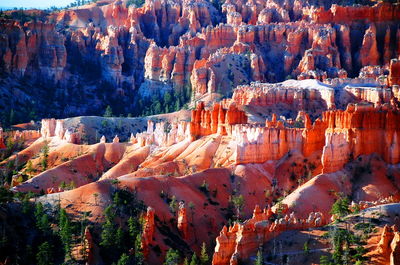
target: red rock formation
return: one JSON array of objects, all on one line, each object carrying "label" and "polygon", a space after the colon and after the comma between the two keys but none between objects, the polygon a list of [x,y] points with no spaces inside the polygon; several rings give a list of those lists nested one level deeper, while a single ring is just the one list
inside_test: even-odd
[{"label": "red rock formation", "polygon": [[325,221],[323,215],[318,212],[311,212],[307,219],[297,219],[293,213],[287,215],[283,218],[277,219],[273,222],[270,222],[271,215],[268,214],[266,210],[262,211],[256,205],[252,218],[247,220],[242,224],[236,223],[228,229],[225,225],[216,240],[216,245],[212,263],[213,265],[226,264],[236,264],[237,260],[245,261],[256,252],[259,246],[275,237],[285,230],[304,229],[312,227],[325,225]]},{"label": "red rock formation", "polygon": [[346,25],[340,25],[338,29],[337,27],[338,46],[340,50],[340,59],[342,67],[348,72],[352,71],[352,58],[351,51],[350,32],[350,28]]},{"label": "red rock formation", "polygon": [[231,25],[232,26],[239,26],[242,22],[242,17],[240,13],[236,12],[231,12],[227,13],[227,24]]},{"label": "red rock formation", "polygon": [[237,153],[235,159],[236,164],[248,163],[262,163],[268,160],[278,160],[291,150],[295,150],[302,151],[302,130],[283,128],[282,124],[275,127],[270,126],[265,128],[246,126],[235,126],[235,131],[234,135],[238,143],[237,148]]},{"label": "red rock formation", "polygon": [[68,143],[80,143],[81,138],[81,134],[79,132],[75,132],[70,129],[71,128],[66,129],[64,125],[64,121],[62,120],[50,119],[43,119],[41,122],[41,136],[44,138],[48,138],[53,137],[55,136],[61,140],[65,140]]},{"label": "red rock formation", "polygon": [[310,12],[312,20],[316,23],[324,24],[325,23],[344,23],[353,21],[358,20],[366,20],[370,22],[397,21],[400,19],[400,10],[399,6],[391,4],[387,2],[379,2],[371,8],[367,6],[345,6],[332,5],[330,9],[325,11],[323,7],[319,8]]},{"label": "red rock formation", "polygon": [[388,83],[389,86],[398,85],[400,85],[400,60],[398,59],[392,59],[390,62],[389,70]]},{"label": "red rock formation", "polygon": [[363,41],[361,49],[359,53],[359,58],[361,65],[361,66],[372,65],[379,65],[379,54],[377,46],[376,33],[376,29],[374,25],[372,25],[366,30]]},{"label": "red rock formation", "polygon": [[154,218],[155,212],[153,208],[149,207],[148,206],[146,215],[144,217],[144,223],[142,237],[142,247],[144,256],[147,257],[149,253],[150,249],[149,248],[153,241],[153,237],[155,228]]},{"label": "red rock formation", "polygon": [[387,64],[391,62],[390,61],[392,57],[392,53],[390,45],[390,28],[388,27],[385,34],[384,45],[383,62],[383,64]]},{"label": "red rock formation", "polygon": [[334,107],[334,93],[332,88],[323,85],[314,80],[300,81],[289,80],[284,82],[276,84],[266,84],[258,83],[247,86],[240,86],[235,89],[232,99],[236,104],[241,105],[271,106],[279,104],[287,104],[287,107],[297,111],[300,110],[307,110],[311,108],[315,111],[322,111],[324,110],[320,107],[324,105],[328,108]]},{"label": "red rock formation", "polygon": [[311,71],[319,69],[324,71],[329,70],[336,68],[336,73],[331,73],[330,76],[337,76],[337,71],[341,68],[340,59],[340,54],[336,45],[336,32],[333,28],[327,27],[323,29],[316,29],[311,33],[313,37],[312,48],[305,51],[305,54],[303,58],[300,62],[297,71],[300,73],[307,73]]},{"label": "red rock formation", "polygon": [[385,225],[382,231],[381,237],[379,242],[377,246],[377,251],[383,256],[389,256],[390,251],[391,253],[390,245],[392,241],[394,236],[393,232],[389,226],[387,225]]},{"label": "red rock formation", "polygon": [[398,136],[400,132],[400,113],[391,109],[386,109],[382,107],[374,108],[371,106],[355,105],[349,105],[346,111],[330,111],[323,113],[323,120],[327,125],[327,129],[325,133],[326,143],[323,150],[322,162],[324,167],[323,172],[333,172],[341,169],[348,160],[360,156],[358,155],[375,153],[379,154],[383,159],[389,163],[398,163],[400,159]]},{"label": "red rock formation", "polygon": [[356,98],[360,101],[364,101],[373,103],[376,106],[378,106],[385,103],[390,103],[391,99],[393,95],[391,90],[389,89],[382,88],[378,87],[363,87],[347,86],[349,87],[345,87],[345,90],[350,93]]},{"label": "red rock formation", "polygon": [[390,259],[390,265],[393,265],[400,264],[400,232],[396,231],[395,233],[394,231],[394,236],[392,241],[390,245],[391,250]]},{"label": "red rock formation", "polygon": [[302,134],[303,138],[303,142],[302,151],[305,157],[309,157],[312,154],[316,152],[320,152],[325,144],[325,134],[326,124],[324,123],[319,119],[315,120],[315,121],[312,125],[310,119],[308,115],[305,115],[305,121],[304,119],[305,128]]},{"label": "red rock formation", "polygon": [[185,204],[184,202],[180,202],[179,204],[178,217],[177,225],[178,229],[181,233],[184,240],[188,240],[189,238],[189,231],[187,215]]},{"label": "red rock formation", "polygon": [[[184,86],[188,82],[188,78],[192,70],[194,61],[194,52],[191,47],[183,48],[174,47],[166,48],[160,48],[156,45],[152,44],[147,51],[145,59],[145,78],[151,80],[165,82],[171,82],[172,87],[177,91],[181,92]],[[142,91],[145,92],[150,95],[152,91]]]},{"label": "red rock formation", "polygon": [[119,85],[121,84],[122,80],[122,64],[124,63],[123,48],[119,45],[118,41],[119,29],[110,25],[107,30],[107,35],[100,38],[100,42],[98,42],[96,46],[96,50],[99,51],[101,58],[101,62],[104,69],[103,76],[108,80]]},{"label": "red rock formation", "polygon": [[[41,22],[27,22],[24,26],[17,22],[13,23],[5,21],[0,21],[0,32],[4,33],[1,38],[5,38],[0,43],[0,56],[7,72],[14,73],[20,76],[28,75],[36,79],[41,76],[47,80],[53,81],[57,81],[61,79],[66,63],[66,49],[64,45],[64,36],[56,31],[54,24],[50,24]],[[35,76],[34,70],[38,70],[40,74]]]},{"label": "red rock formation", "polygon": [[245,113],[237,108],[235,105],[231,104],[228,109],[224,109],[219,103],[215,103],[212,110],[205,110],[204,102],[199,102],[196,109],[192,111],[192,117],[190,125],[190,134],[194,139],[198,137],[217,133],[223,135],[231,132],[231,125],[238,124],[242,124],[247,123],[247,117]]},{"label": "red rock formation", "polygon": [[86,253],[85,257],[86,256],[87,257],[86,261],[88,265],[94,264],[94,243],[89,227],[86,227],[84,233],[84,250]]},{"label": "red rock formation", "polygon": [[55,136],[56,122],[56,120],[54,119],[43,119],[42,122],[41,129],[41,133],[42,137],[47,138]]},{"label": "red rock formation", "polygon": [[0,126],[0,149],[2,149],[6,147],[4,141],[3,130]]}]

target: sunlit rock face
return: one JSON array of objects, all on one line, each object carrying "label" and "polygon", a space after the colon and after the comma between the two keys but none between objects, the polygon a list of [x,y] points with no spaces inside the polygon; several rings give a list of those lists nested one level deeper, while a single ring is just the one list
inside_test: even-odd
[{"label": "sunlit rock face", "polygon": [[[86,228],[73,256],[90,264],[103,263],[98,231],[116,189],[132,192],[146,206],[141,214],[142,232],[128,254],[132,256],[141,248],[147,264],[163,264],[168,249],[177,249],[183,258],[200,253],[203,241],[213,264],[252,264],[259,247],[281,235],[312,233],[339,217],[330,213],[338,194],[352,198],[352,213],[357,214],[354,209],[379,211],[384,219],[391,215],[381,209],[399,201],[400,157],[400,62],[399,5],[384,2],[368,5],[333,5],[331,1],[228,0],[224,2],[201,0],[146,0],[142,7],[127,6],[127,1],[102,0],[97,2],[52,13],[40,12],[36,21],[22,21],[12,16],[12,10],[0,19],[0,129],[0,170],[8,175],[5,187],[17,192],[35,192],[46,207],[63,207],[74,218],[87,211],[94,227]],[[398,264],[399,237],[394,216],[368,244],[368,251],[374,249],[389,264]],[[31,129],[27,122],[10,126],[15,115],[19,119],[33,119]],[[125,217],[115,219],[115,225],[125,226]],[[109,104],[115,117],[108,117]]]}]

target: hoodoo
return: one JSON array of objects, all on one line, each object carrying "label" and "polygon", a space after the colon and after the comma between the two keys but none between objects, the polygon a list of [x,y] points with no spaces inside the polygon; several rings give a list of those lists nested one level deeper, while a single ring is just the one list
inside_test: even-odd
[{"label": "hoodoo", "polygon": [[394,1],[356,0],[337,1],[291,0],[73,0],[66,6],[55,6],[47,0],[25,6],[21,1],[2,0],[0,18],[0,223],[1,230],[0,264],[200,264],[205,265],[270,264],[399,264],[400,256],[400,23],[400,5]]}]

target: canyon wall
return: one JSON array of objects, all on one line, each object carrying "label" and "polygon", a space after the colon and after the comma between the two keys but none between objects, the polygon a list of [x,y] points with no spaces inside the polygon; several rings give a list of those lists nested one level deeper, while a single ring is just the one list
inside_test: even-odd
[{"label": "canyon wall", "polygon": [[[284,2],[262,1],[247,3],[240,1],[228,1],[223,4],[220,13],[211,3],[202,0],[193,2],[149,0],[141,7],[127,6],[122,2],[96,3],[45,15],[35,22],[18,22],[3,18],[0,23],[0,64],[5,73],[62,85],[57,92],[58,99],[77,94],[83,79],[96,80],[100,79],[115,87],[114,93],[132,101],[133,89],[142,97],[150,100],[154,94],[175,93],[180,94],[193,89],[196,100],[209,93],[217,93],[229,96],[234,87],[254,81],[276,82],[291,78],[324,80],[358,75],[363,66],[390,66],[389,87],[399,82],[396,61],[390,62],[391,58],[398,58],[400,50],[399,6],[388,3],[379,3],[371,7],[363,6],[344,6],[332,5],[329,10],[321,6],[311,6],[305,1]],[[70,106],[69,112],[89,111]],[[90,94],[91,88],[83,88]],[[104,96],[96,95],[103,101]],[[76,100],[74,95],[70,100]]]},{"label": "canyon wall", "polygon": [[336,111],[330,111],[323,113],[323,122],[327,124],[327,129],[325,133],[326,142],[324,147],[322,156],[323,172],[333,172],[341,169],[345,163],[362,154],[368,154],[377,153],[388,163],[395,164],[400,162],[400,147],[398,137],[400,130],[400,115],[398,111],[391,109],[386,106],[374,108],[372,105],[349,105],[345,111],[338,110]]},{"label": "canyon wall", "polygon": [[326,221],[321,213],[317,212],[311,212],[307,219],[298,219],[293,213],[287,214],[282,218],[277,219],[272,222],[270,220],[274,212],[269,209],[262,210],[256,205],[252,218],[240,224],[236,222],[234,225],[228,228],[224,226],[216,240],[216,245],[212,263],[213,265],[232,264],[238,264],[239,261],[244,261],[254,254],[260,245],[270,240],[274,237],[287,230],[304,229],[325,225]]}]

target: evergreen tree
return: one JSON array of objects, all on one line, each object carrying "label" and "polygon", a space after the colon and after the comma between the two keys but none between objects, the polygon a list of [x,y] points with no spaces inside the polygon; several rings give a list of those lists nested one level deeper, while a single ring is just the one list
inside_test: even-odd
[{"label": "evergreen tree", "polygon": [[105,219],[106,219],[103,225],[102,224],[101,240],[100,245],[104,247],[109,248],[113,247],[115,243],[115,238],[116,230],[114,224],[114,215],[112,212],[112,206],[108,206],[105,210]]},{"label": "evergreen tree", "polygon": [[346,197],[341,197],[343,196],[339,197],[333,205],[331,210],[331,214],[336,214],[339,218],[343,217],[351,213],[350,209],[349,208],[349,199]]},{"label": "evergreen tree", "polygon": [[103,116],[106,117],[111,117],[113,116],[112,109],[110,105],[109,104],[106,108],[106,109]]},{"label": "evergreen tree", "polygon": [[166,255],[164,265],[178,265],[179,263],[179,255],[178,251],[171,248],[167,251]]},{"label": "evergreen tree", "polygon": [[0,186],[0,204],[11,202],[13,199],[14,193],[9,190],[3,186]]},{"label": "evergreen tree", "polygon": [[257,255],[257,257],[254,264],[257,265],[262,265],[264,264],[263,259],[262,253],[261,250],[258,250]]},{"label": "evergreen tree", "polygon": [[200,259],[201,264],[204,265],[208,264],[209,262],[209,257],[207,251],[206,245],[205,242],[203,242],[201,250]]},{"label": "evergreen tree", "polygon": [[44,171],[47,170],[48,164],[49,148],[47,141],[46,141],[44,146],[43,146],[41,150],[42,154],[42,157],[40,162],[42,167],[43,172]]},{"label": "evergreen tree", "polygon": [[43,214],[40,219],[39,224],[39,229],[44,233],[48,235],[49,235],[51,231],[49,219],[47,214]]},{"label": "evergreen tree", "polygon": [[143,251],[141,246],[142,238],[141,234],[139,233],[136,238],[135,245],[135,264],[138,265],[143,265],[144,263],[144,258]]},{"label": "evergreen tree", "polygon": [[330,261],[329,257],[325,256],[321,256],[320,259],[320,265],[332,265],[331,261]]},{"label": "evergreen tree", "polygon": [[34,215],[36,220],[36,225],[39,230],[46,234],[50,234],[51,229],[50,228],[50,224],[48,219],[48,215],[44,212],[44,208],[42,204],[39,202],[40,203],[36,204],[35,211]]},{"label": "evergreen tree", "polygon": [[127,254],[123,253],[118,261],[117,265],[128,265],[129,261],[129,256]]},{"label": "evergreen tree", "polygon": [[30,159],[27,163],[27,165],[25,171],[25,172],[29,174],[33,172],[34,171],[32,162]]},{"label": "evergreen tree", "polygon": [[38,249],[38,254],[37,252],[36,257],[37,265],[51,265],[53,260],[52,257],[52,250],[50,244],[47,242],[45,242],[41,244]]},{"label": "evergreen tree", "polygon": [[117,230],[115,238],[115,244],[117,247],[117,248],[121,249],[121,248],[124,244],[124,232],[122,228],[120,226]]},{"label": "evergreen tree", "polygon": [[181,103],[179,98],[176,98],[175,105],[174,111],[175,109],[175,111],[179,111],[181,108]]},{"label": "evergreen tree", "polygon": [[169,204],[170,211],[175,215],[178,205],[176,199],[176,197],[174,196],[172,196],[171,201]]},{"label": "evergreen tree", "polygon": [[11,109],[9,119],[9,124],[10,126],[14,124],[15,122],[15,114],[14,109]]},{"label": "evergreen tree", "polygon": [[62,208],[60,211],[59,220],[59,234],[62,242],[64,246],[64,250],[66,255],[69,256],[71,247],[72,231],[71,225],[67,215],[66,210]]},{"label": "evergreen tree", "polygon": [[191,259],[190,265],[198,265],[199,263],[197,256],[194,252]]},{"label": "evergreen tree", "polygon": [[233,195],[231,198],[231,202],[232,202],[236,210],[236,220],[239,220],[240,218],[240,214],[242,209],[244,205],[244,199],[243,195]]},{"label": "evergreen tree", "polygon": [[158,100],[157,102],[155,102],[153,113],[154,114],[160,114],[161,112],[161,104]]},{"label": "evergreen tree", "polygon": [[44,213],[44,208],[41,202],[40,202],[36,204],[35,209],[34,215],[37,222],[38,222],[41,217]]}]

